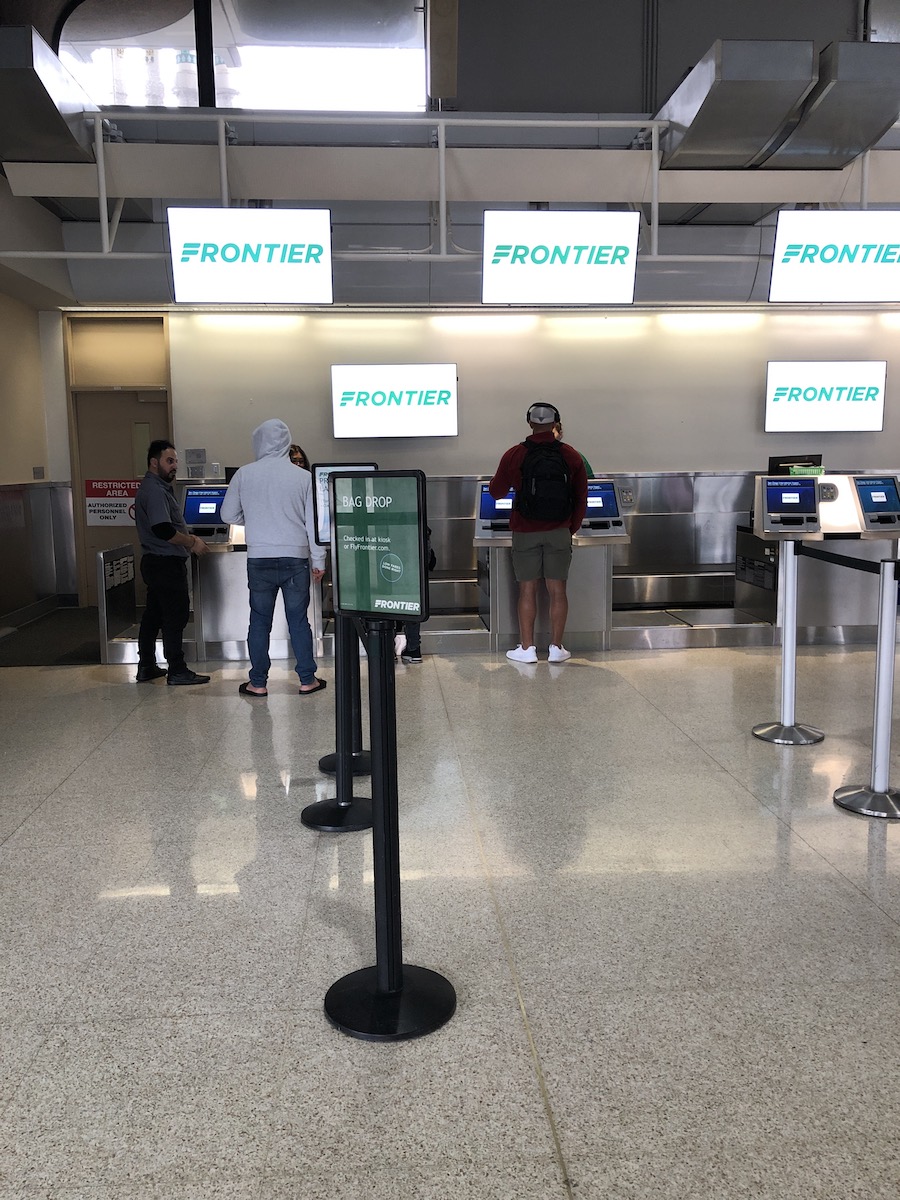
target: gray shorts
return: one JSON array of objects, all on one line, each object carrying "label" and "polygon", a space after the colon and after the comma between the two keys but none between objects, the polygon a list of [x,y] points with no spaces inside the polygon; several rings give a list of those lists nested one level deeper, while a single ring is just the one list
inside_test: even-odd
[{"label": "gray shorts", "polygon": [[572,535],[567,525],[547,531],[512,533],[512,562],[517,581],[526,582],[542,578],[554,580],[567,580],[572,554]]}]

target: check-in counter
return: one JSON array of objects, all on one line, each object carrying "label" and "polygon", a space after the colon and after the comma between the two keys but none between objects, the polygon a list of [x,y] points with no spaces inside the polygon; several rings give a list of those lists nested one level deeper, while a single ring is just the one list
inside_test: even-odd
[{"label": "check-in counter", "polygon": [[[609,648],[612,623],[612,587],[613,547],[629,541],[622,515],[622,499],[616,484],[611,480],[590,480],[588,494],[588,509],[584,523],[573,539],[573,553],[567,583],[568,613],[565,636],[567,647],[578,650],[601,650]],[[478,560],[479,614],[489,633],[491,650],[497,651],[516,644],[519,634],[517,610],[518,590],[512,563],[512,536],[502,518],[508,515],[502,506],[512,502],[491,499],[485,482],[480,489],[479,513],[474,542]],[[535,633],[537,643],[542,647],[550,643],[549,599],[546,588],[538,587]]]},{"label": "check-in counter", "polygon": [[[821,531],[805,551],[802,536],[797,562],[797,641],[801,644],[839,644],[872,642],[875,636],[879,603],[877,580],[866,570],[855,570],[839,559],[869,564],[898,558],[899,525],[880,524],[885,518],[877,514],[871,518],[869,531],[864,526],[865,517],[854,502],[855,478],[866,483],[872,476],[824,474],[816,479],[820,495]],[[775,626],[783,626],[783,616],[777,607],[777,581],[781,563],[781,543],[768,534],[738,524],[735,607]]]},{"label": "check-in counter", "polygon": [[[248,660],[247,635],[250,616],[246,549],[245,545],[229,543],[210,546],[210,553],[202,556],[192,556],[192,577],[194,624],[197,659],[201,661],[218,658],[228,661]],[[273,661],[291,659],[293,655],[281,595],[278,594],[270,639],[270,656]],[[311,585],[308,616],[313,634],[316,657],[324,655],[322,620],[321,588],[314,580]]]},{"label": "check-in counter", "polygon": [[[573,553],[567,588],[569,607],[565,638],[567,648],[579,650],[600,650],[608,648],[612,617],[612,547],[600,537],[586,535],[573,537]],[[512,565],[510,534],[475,538],[478,561],[479,613],[489,633],[491,650],[496,651],[515,645],[519,638],[517,611],[518,588]],[[539,588],[535,632],[537,643],[545,647],[549,642],[549,609],[546,589]]]}]

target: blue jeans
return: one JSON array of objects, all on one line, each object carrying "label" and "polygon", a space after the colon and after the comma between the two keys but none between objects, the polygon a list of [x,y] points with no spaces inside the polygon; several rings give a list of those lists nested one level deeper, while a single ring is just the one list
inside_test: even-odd
[{"label": "blue jeans", "polygon": [[296,661],[296,671],[302,684],[307,685],[315,681],[316,663],[313,654],[312,634],[307,615],[310,590],[309,560],[296,558],[252,558],[247,560],[248,582],[250,597],[250,618],[248,636],[248,649],[251,662],[249,681],[254,687],[266,687],[270,665],[269,642],[277,594],[281,589],[291,643]]}]

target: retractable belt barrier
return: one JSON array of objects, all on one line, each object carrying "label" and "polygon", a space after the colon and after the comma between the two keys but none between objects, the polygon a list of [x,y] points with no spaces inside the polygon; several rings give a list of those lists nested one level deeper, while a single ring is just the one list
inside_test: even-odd
[{"label": "retractable belt barrier", "polygon": [[757,478],[755,518],[759,534],[782,542],[779,569],[779,606],[782,616],[782,722],[755,726],[752,733],[762,739],[786,745],[812,744],[823,739],[823,732],[795,724],[797,558],[801,555],[827,562],[836,566],[880,575],[874,701],[872,760],[870,783],[845,785],[833,792],[836,805],[859,815],[893,820],[900,819],[900,790],[891,788],[889,783],[898,596],[895,558],[877,563],[798,543],[808,536],[821,539],[823,532],[872,540],[900,540],[900,487],[896,476],[826,476],[798,487],[791,478]]}]

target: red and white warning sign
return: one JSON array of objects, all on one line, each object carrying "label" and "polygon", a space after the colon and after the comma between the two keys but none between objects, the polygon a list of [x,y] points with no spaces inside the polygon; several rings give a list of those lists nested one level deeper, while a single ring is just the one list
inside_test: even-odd
[{"label": "red and white warning sign", "polygon": [[128,526],[134,524],[135,502],[136,493],[141,481],[132,479],[120,480],[100,480],[90,479],[85,481],[86,522],[87,526]]}]

